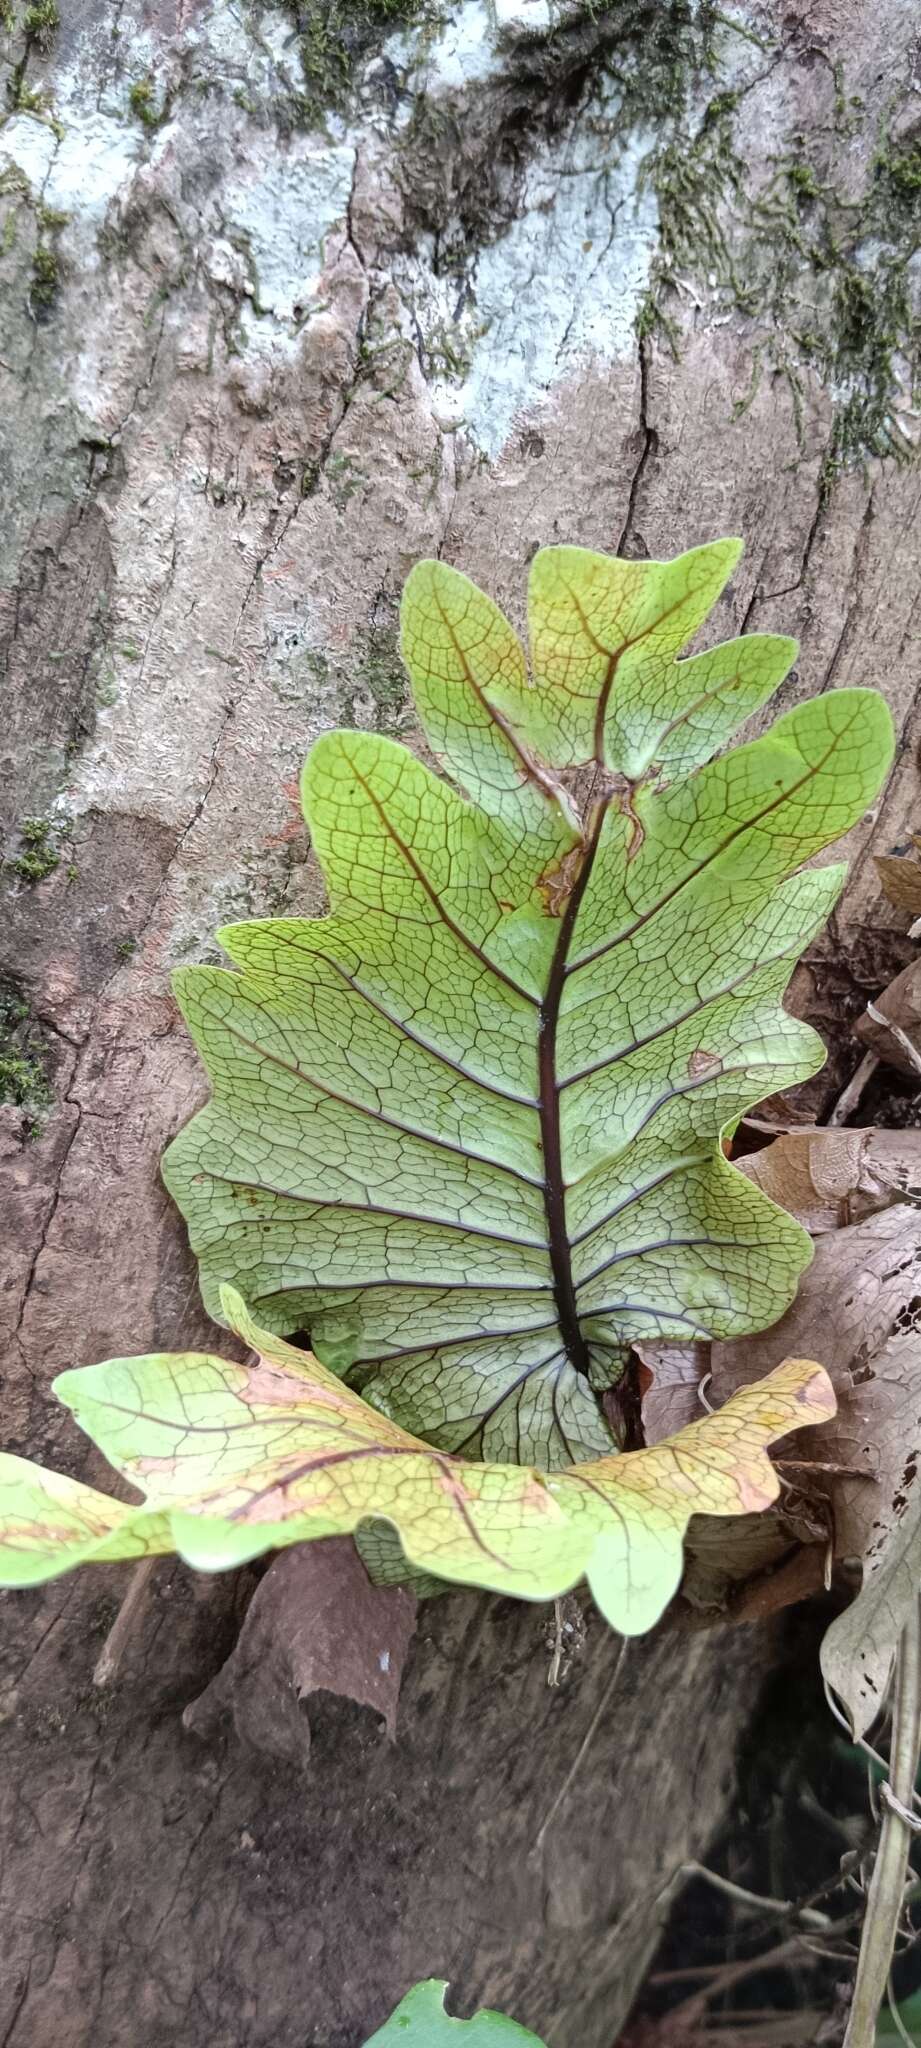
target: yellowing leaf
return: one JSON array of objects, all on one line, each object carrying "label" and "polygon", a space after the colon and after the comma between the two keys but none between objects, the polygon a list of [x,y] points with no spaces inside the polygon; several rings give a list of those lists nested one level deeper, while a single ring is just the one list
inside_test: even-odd
[{"label": "yellowing leaf", "polygon": [[385,1415],[449,1453],[554,1469],[614,1448],[601,1396],[621,1375],[631,1342],[725,1339],[768,1326],[787,1308],[811,1252],[807,1234],[724,1159],[720,1135],[748,1106],[814,1073],[824,1054],[816,1035],[781,1008],[795,956],[830,912],[844,875],[840,866],[794,872],[858,819],[878,789],[892,750],[889,712],[873,691],[835,690],[796,708],[755,743],[712,758],[785,675],[797,649],[791,640],[754,634],[679,661],[731,574],[741,543],[719,539],[668,562],[625,562],[569,546],[540,551],[530,568],[530,667],[514,631],[489,597],[440,561],[418,564],[403,593],[402,644],[423,725],[448,782],[391,740],[370,732],[329,733],[314,746],[303,776],[305,814],[329,890],[329,917],[256,921],[220,934],[238,973],[189,967],[176,978],[177,993],[212,1080],[213,1098],[168,1150],[163,1172],[186,1217],[208,1307],[219,1318],[221,1286],[235,1285],[268,1330],[308,1332],[315,1352]]},{"label": "yellowing leaf", "polygon": [[165,1526],[187,1561],[206,1570],[236,1565],[269,1549],[315,1537],[355,1532],[366,1519],[392,1524],[412,1565],[441,1577],[531,1599],[555,1597],[585,1576],[610,1625],[628,1634],[652,1627],[680,1582],[684,1531],[692,1514],[731,1516],[767,1506],[779,1489],[766,1447],[791,1429],[825,1419],[835,1410],[829,1379],[817,1364],[789,1359],[762,1383],[741,1390],[726,1406],[649,1451],[612,1456],[548,1475],[518,1464],[477,1464],[453,1459],[384,1418],[308,1354],[257,1328],[239,1297],[227,1289],[221,1305],[226,1319],[258,1354],[253,1367],[198,1354],[122,1359],[62,1375],[55,1389],[121,1474],[147,1495],[142,1509],[123,1508],[82,1487],[66,1524],[58,1520],[57,1497],[73,1485],[9,1459],[0,1529],[0,1579],[20,1583],[99,1555],[138,1555],[146,1547],[162,1548]]},{"label": "yellowing leaf", "polygon": [[82,1562],[104,1562],[167,1553],[175,1548],[167,1517],[128,1506],[62,1474],[46,1470],[12,1454],[0,1453],[0,1582],[11,1587],[36,1584]]}]

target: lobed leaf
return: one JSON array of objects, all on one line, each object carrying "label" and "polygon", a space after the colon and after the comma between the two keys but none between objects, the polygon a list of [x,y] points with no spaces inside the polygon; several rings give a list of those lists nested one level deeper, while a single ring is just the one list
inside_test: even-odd
[{"label": "lobed leaf", "polygon": [[[11,1459],[0,1534],[0,1581],[38,1580],[93,1556],[135,1555],[168,1547],[166,1531],[189,1564],[208,1570],[232,1567],[274,1548],[317,1537],[353,1533],[369,1520],[392,1526],[411,1565],[436,1577],[531,1599],[554,1598],[585,1576],[610,1625],[631,1635],[652,1627],[680,1582],[684,1533],[691,1515],[733,1516],[761,1508],[777,1497],[778,1484],[766,1447],[789,1430],[825,1419],[835,1410],[829,1379],[820,1365],[789,1359],[765,1380],[653,1449],[595,1460],[549,1474],[524,1465],[474,1463],[453,1459],[374,1410],[316,1359],[257,1327],[238,1294],[223,1290],[222,1316],[258,1354],[255,1367],[196,1353],[123,1359],[62,1374],[54,1389],[123,1477],[147,1495],[142,1507],[133,1509]],[[70,1522],[58,1513],[61,1491],[76,1503]]]},{"label": "lobed leaf", "polygon": [[208,1308],[219,1319],[222,1285],[236,1285],[270,1331],[308,1331],[314,1350],[386,1416],[455,1455],[557,1468],[615,1447],[599,1394],[619,1378],[630,1341],[728,1339],[772,1324],[788,1305],[811,1252],[807,1234],[724,1159],[720,1136],[753,1103],[812,1074],[824,1057],[818,1037],[780,1007],[793,962],[834,905],[844,869],[795,870],[855,822],[876,793],[892,753],[890,714],[874,692],[833,690],[785,715],[761,740],[712,758],[784,676],[797,650],[791,640],[757,634],[678,660],[731,574],[742,544],[725,539],[665,562],[625,562],[568,546],[539,552],[529,579],[530,671],[514,631],[489,598],[442,562],[419,563],[403,593],[403,648],[427,737],[450,783],[379,734],[337,732],[316,743],[303,774],[304,809],[331,898],[329,916],[234,925],[220,935],[240,973],[193,967],[176,976],[177,994],[212,1081],[213,1098],[167,1151],[163,1173],[186,1217]]}]

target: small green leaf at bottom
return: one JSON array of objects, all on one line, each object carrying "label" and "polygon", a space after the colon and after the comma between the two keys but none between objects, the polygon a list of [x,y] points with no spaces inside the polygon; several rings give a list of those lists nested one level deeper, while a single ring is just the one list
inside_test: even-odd
[{"label": "small green leaf at bottom", "polygon": [[[511,2019],[495,2012],[481,2011],[468,2021],[457,2020],[445,2013],[444,2000],[448,1987],[445,1982],[432,1979],[416,1985],[400,2003],[385,2025],[372,2036],[364,2048],[529,2048],[543,2048],[537,2037]],[[460,2042],[461,2031],[465,2042]]]}]

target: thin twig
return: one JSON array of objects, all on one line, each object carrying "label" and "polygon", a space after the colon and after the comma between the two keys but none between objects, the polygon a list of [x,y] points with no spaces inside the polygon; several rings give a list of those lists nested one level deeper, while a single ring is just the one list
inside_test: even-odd
[{"label": "thin twig", "polygon": [[921,1816],[917,1815],[902,1803],[897,1797],[888,1781],[884,1780],[879,1787],[879,1795],[882,1803],[899,1816],[907,1828],[914,1832],[921,1833]]},{"label": "thin twig", "polygon": [[535,1838],[532,1854],[540,1854],[547,1833],[561,1805],[569,1792],[599,1725],[604,1711],[608,1705],[618,1679],[629,1639],[625,1636],[620,1643],[613,1671],[574,1759],[559,1789],[552,1802]]},{"label": "thin twig", "polygon": [[827,1120],[828,1126],[832,1127],[844,1125],[857,1106],[865,1088],[869,1082],[880,1062],[879,1056],[871,1051],[866,1053],[851,1078],[833,1106]]},{"label": "thin twig", "polygon": [[563,1648],[563,1639],[562,1602],[558,1597],[554,1602],[554,1640],[550,1664],[548,1671],[547,1684],[550,1689],[559,1687]]},{"label": "thin twig", "polygon": [[[874,2048],[878,2015],[885,1996],[903,1901],[912,1833],[894,1804],[884,1804],[878,1848],[869,1893],[844,2048]],[[921,1606],[916,1599],[902,1632],[897,1650],[889,1775],[896,1801],[904,1808],[911,1803],[921,1747]]]},{"label": "thin twig", "polygon": [[721,1967],[706,1986],[678,2004],[669,2014],[670,2023],[677,2028],[679,2023],[686,2027],[704,2013],[711,1997],[750,1976],[768,1968],[773,1968],[792,1959],[802,1948],[803,1936],[795,1934],[771,1950]]},{"label": "thin twig", "polygon": [[145,1603],[148,1586],[160,1559],[155,1555],[142,1560],[132,1573],[126,1593],[114,1622],[107,1636],[93,1673],[93,1684],[103,1687],[112,1683],[118,1674],[127,1644],[137,1618]]},{"label": "thin twig", "polygon": [[834,1924],[827,1915],[807,1906],[800,1908],[796,1902],[753,1893],[696,1861],[688,1861],[680,1864],[655,1902],[655,1910],[669,1907],[686,1882],[698,1877],[738,1904],[757,1911],[786,1918],[798,1919],[803,1927],[811,1927],[827,1933]]}]

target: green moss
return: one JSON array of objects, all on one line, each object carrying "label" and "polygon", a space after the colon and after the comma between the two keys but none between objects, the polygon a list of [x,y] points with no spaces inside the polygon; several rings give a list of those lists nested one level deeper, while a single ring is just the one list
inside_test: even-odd
[{"label": "green moss", "polygon": [[33,308],[46,313],[50,311],[58,296],[61,278],[59,258],[54,248],[43,242],[39,242],[33,254],[30,298]]},{"label": "green moss", "polygon": [[56,0],[32,0],[32,4],[27,6],[23,19],[23,27],[28,37],[43,49],[48,49],[60,26],[60,15]]},{"label": "green moss", "polygon": [[[747,85],[739,80],[739,45],[747,32],[706,0],[594,0],[539,34],[506,33],[502,84],[493,101],[494,147],[476,179],[465,175],[464,140],[450,106],[419,101],[406,132],[404,180],[415,223],[434,234],[440,274],[466,274],[471,250],[504,234],[514,210],[505,169],[563,129],[574,105],[589,108],[601,165],[607,148],[616,163],[629,137],[654,134],[639,170],[639,187],[655,196],[660,235],[636,329],[641,345],[653,338],[678,355],[689,302],[717,319],[736,315],[751,328],[750,374],[732,407],[736,419],[750,410],[767,378],[783,380],[798,434],[805,416],[808,369],[817,373],[833,396],[835,412],[827,474],[874,454],[906,459],[911,447],[898,425],[898,406],[915,404],[921,379],[921,318],[912,303],[913,266],[921,243],[921,142],[880,131],[862,192],[853,193],[853,141],[869,117],[839,63],[827,59],[826,113],[755,181],[746,135]],[[464,375],[463,348],[447,328],[432,338],[430,367],[439,375]],[[746,70],[753,84],[766,68],[754,62]],[[758,42],[768,56],[780,47]]]},{"label": "green moss", "polygon": [[921,146],[916,145],[901,154],[891,154],[882,160],[881,167],[890,190],[900,202],[914,209],[917,205],[921,191]]},{"label": "green moss", "polygon": [[[8,90],[13,112],[29,112],[41,117],[49,117],[51,104],[48,94],[42,90],[28,87],[20,71],[10,82]],[[51,126],[57,125],[52,121]]]},{"label": "green moss", "polygon": [[295,29],[303,90],[295,96],[293,111],[298,126],[321,126],[328,111],[343,111],[348,104],[357,70],[392,32],[438,18],[435,0],[330,0],[306,0],[279,0]]},{"label": "green moss", "polygon": [[20,988],[14,982],[0,981],[0,1102],[31,1111],[31,1136],[39,1135],[42,1114],[52,1099],[44,1034],[31,1016],[29,1006]]},{"label": "green moss", "polygon": [[357,660],[350,664],[351,693],[346,683],[343,701],[345,719],[352,719],[364,700],[364,723],[367,717],[367,698],[371,698],[374,708],[374,729],[384,732],[399,732],[408,699],[407,679],[399,648],[399,629],[395,620],[371,627]]},{"label": "green moss", "polygon": [[36,217],[40,230],[45,233],[52,234],[59,232],[69,223],[70,215],[65,211],[53,208],[40,201],[37,205],[35,211]]},{"label": "green moss", "polygon": [[367,476],[353,456],[345,452],[330,456],[325,463],[324,473],[333,503],[338,511],[343,511],[351,499],[367,481]]},{"label": "green moss", "polygon": [[115,949],[117,960],[124,962],[130,959],[137,950],[138,940],[131,935],[117,942]]},{"label": "green moss", "polygon": [[61,24],[61,15],[56,0],[33,0],[17,21],[14,0],[0,0],[0,29],[13,36],[18,28],[40,49],[49,49]]},{"label": "green moss", "polygon": [[134,82],[129,90],[129,105],[133,114],[150,133],[158,128],[165,117],[166,109],[158,108],[153,77],[149,75]]},{"label": "green moss", "polygon": [[921,142],[913,141],[904,146],[893,144],[884,126],[880,133],[873,163],[876,209],[882,221],[895,219],[901,226],[914,231],[916,242],[921,215]]},{"label": "green moss", "polygon": [[21,852],[7,863],[11,871],[24,881],[35,882],[43,880],[59,866],[59,857],[50,844],[52,828],[48,820],[29,818],[23,820],[20,826]]},{"label": "green moss", "polygon": [[[699,19],[696,36],[680,9],[669,11],[684,54],[651,98],[653,79],[625,105],[629,118],[653,120],[663,134],[641,167],[640,182],[656,192],[661,234],[649,288],[637,322],[640,341],[655,335],[676,354],[680,351],[680,312],[690,293],[718,302],[755,325],[750,385],[732,408],[737,419],[753,404],[765,366],[785,380],[798,432],[802,424],[806,366],[812,366],[836,395],[824,487],[843,469],[874,455],[906,459],[912,451],[895,418],[900,399],[915,402],[921,365],[921,318],[912,303],[908,270],[921,244],[921,145],[895,146],[881,133],[864,190],[856,198],[839,192],[836,179],[842,137],[850,139],[866,118],[859,96],[848,93],[841,66],[832,66],[831,121],[777,160],[766,184],[754,190],[745,155],[744,92],[719,89],[725,45],[715,33],[719,18]],[[691,110],[709,76],[717,87],[696,122]]]}]

